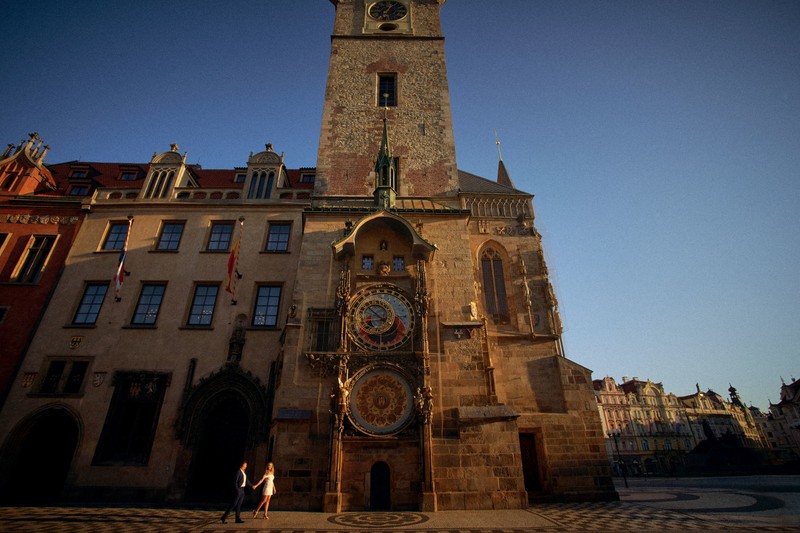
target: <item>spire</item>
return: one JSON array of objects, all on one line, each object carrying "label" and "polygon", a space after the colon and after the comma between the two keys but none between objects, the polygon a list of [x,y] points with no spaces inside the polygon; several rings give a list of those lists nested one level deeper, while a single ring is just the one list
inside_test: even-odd
[{"label": "spire", "polygon": [[501,152],[500,147],[500,142],[495,131],[496,140],[496,144],[498,152],[498,156],[499,160],[498,167],[497,182],[502,185],[513,188],[516,188],[513,183],[506,169],[503,161]]},{"label": "spire", "polygon": [[394,159],[392,155],[389,141],[386,111],[384,109],[383,130],[381,144],[375,166],[375,191],[373,193],[376,205],[385,209],[394,208],[396,204],[396,167]]}]

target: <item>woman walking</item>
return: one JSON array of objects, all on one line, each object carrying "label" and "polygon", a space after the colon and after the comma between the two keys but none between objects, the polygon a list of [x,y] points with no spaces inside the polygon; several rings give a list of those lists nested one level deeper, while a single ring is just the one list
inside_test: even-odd
[{"label": "woman walking", "polygon": [[274,466],[271,462],[267,464],[267,468],[261,480],[257,484],[253,486],[254,489],[263,483],[264,485],[262,492],[262,499],[252,516],[255,518],[263,505],[264,507],[264,519],[268,519],[267,513],[271,497],[276,491],[274,484]]}]

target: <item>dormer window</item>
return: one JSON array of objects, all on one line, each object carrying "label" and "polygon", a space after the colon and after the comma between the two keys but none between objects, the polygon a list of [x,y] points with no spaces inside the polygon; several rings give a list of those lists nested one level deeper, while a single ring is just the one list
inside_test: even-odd
[{"label": "dormer window", "polygon": [[88,174],[86,170],[72,170],[71,174],[70,175],[70,179],[77,179],[86,178]]},{"label": "dormer window", "polygon": [[135,171],[122,171],[120,174],[118,179],[122,181],[133,181],[137,179],[137,172]]},{"label": "dormer window", "polygon": [[234,183],[244,183],[246,179],[246,174],[244,173],[237,173],[234,177]]},{"label": "dormer window", "polygon": [[68,195],[73,196],[84,196],[88,194],[89,187],[86,185],[74,185],[70,187]]},{"label": "dormer window", "polygon": [[303,173],[305,174],[301,174],[300,182],[303,183],[314,183],[315,179],[315,175],[310,173]]}]

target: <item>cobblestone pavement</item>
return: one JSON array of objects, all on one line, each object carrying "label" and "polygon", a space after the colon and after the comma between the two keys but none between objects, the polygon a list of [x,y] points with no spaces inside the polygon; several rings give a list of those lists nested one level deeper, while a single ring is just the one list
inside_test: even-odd
[{"label": "cobblestone pavement", "polygon": [[245,513],[243,524],[235,524],[232,515],[226,525],[220,522],[221,509],[151,508],[138,506],[98,507],[57,506],[33,507],[0,507],[0,532],[119,533],[136,532],[203,532],[226,533],[230,532],[329,533],[348,531],[379,533],[392,531],[438,533],[504,533],[594,531],[607,533],[619,531],[800,531],[800,476],[760,476],[756,478],[722,478],[686,480],[630,480],[630,488],[619,488],[620,502],[535,504],[527,510],[412,512],[359,512],[335,514],[312,512],[272,511],[268,520]]}]

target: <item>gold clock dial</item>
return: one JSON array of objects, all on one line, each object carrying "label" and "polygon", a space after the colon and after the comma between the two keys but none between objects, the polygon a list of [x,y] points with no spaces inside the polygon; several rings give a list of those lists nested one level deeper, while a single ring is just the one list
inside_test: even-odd
[{"label": "gold clock dial", "polygon": [[414,317],[411,304],[400,291],[391,286],[379,286],[364,290],[354,295],[348,322],[350,337],[359,346],[368,350],[388,350],[396,348],[407,341],[414,326]]}]

